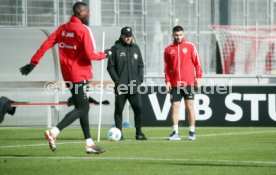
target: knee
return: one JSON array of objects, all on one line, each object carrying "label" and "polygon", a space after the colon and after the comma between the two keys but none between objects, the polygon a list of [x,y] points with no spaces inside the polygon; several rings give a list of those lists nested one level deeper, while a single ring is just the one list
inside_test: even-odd
[{"label": "knee", "polygon": [[186,108],[190,109],[194,109],[194,103],[186,103]]},{"label": "knee", "polygon": [[194,110],[194,105],[192,104],[186,104],[186,106],[185,106],[188,112],[193,112]]},{"label": "knee", "polygon": [[172,105],[172,109],[173,111],[177,110],[178,112],[179,108],[180,102],[173,102]]},{"label": "knee", "polygon": [[140,114],[142,111],[142,105],[140,103],[138,106],[137,104],[134,108],[133,106],[133,110],[136,114]]}]

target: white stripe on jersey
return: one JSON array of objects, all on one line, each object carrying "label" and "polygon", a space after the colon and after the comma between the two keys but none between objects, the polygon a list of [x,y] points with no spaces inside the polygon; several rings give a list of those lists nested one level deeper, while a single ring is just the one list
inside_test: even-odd
[{"label": "white stripe on jersey", "polygon": [[88,31],[89,31],[92,42],[93,46],[94,46],[94,50],[96,50],[96,44],[93,33],[89,27],[85,25],[83,26],[87,27]]},{"label": "white stripe on jersey", "polygon": [[198,61],[197,59],[199,66],[201,66],[201,61],[200,63],[198,52],[196,47],[193,43],[189,42],[185,42],[192,45],[194,49],[194,53],[197,57]]}]

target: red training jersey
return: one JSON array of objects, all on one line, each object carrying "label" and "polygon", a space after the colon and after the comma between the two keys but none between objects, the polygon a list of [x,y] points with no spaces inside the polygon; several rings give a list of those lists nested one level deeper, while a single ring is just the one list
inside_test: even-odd
[{"label": "red training jersey", "polygon": [[57,43],[58,43],[59,55],[60,65],[63,78],[65,81],[76,82],[80,82],[86,80],[91,80],[93,77],[92,69],[91,60],[100,60],[106,58],[106,54],[103,52],[96,52],[96,48],[94,37],[90,28],[83,24],[79,18],[72,16],[69,22],[61,26],[48,37],[34,55],[31,60],[32,65],[36,66],[46,51]]},{"label": "red training jersey", "polygon": [[172,87],[186,86],[193,85],[194,85],[195,81],[195,77],[200,78],[202,77],[202,68],[199,57],[198,52],[195,45],[193,43],[187,42],[186,42],[185,38],[183,38],[182,42],[179,44],[175,41],[165,49],[164,56],[165,70],[164,68],[165,76],[165,80],[166,82],[170,82]]}]

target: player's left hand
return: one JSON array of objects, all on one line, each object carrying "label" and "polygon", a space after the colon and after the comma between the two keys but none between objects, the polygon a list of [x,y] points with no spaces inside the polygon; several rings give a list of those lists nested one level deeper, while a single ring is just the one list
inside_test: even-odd
[{"label": "player's left hand", "polygon": [[106,54],[106,58],[111,58],[112,57],[112,53],[111,49],[107,49],[104,51]]},{"label": "player's left hand", "polygon": [[20,68],[20,71],[22,75],[27,75],[33,70],[35,66],[32,65],[32,64],[28,64]]},{"label": "player's left hand", "polygon": [[166,83],[166,88],[167,92],[170,92],[172,88],[171,85],[171,83],[169,82]]}]

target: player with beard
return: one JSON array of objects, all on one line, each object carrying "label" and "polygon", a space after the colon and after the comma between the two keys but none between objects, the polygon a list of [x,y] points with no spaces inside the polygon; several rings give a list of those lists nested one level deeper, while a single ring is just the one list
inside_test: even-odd
[{"label": "player with beard", "polygon": [[[134,116],[136,132],[135,136],[136,140],[147,140],[147,138],[142,131],[142,102],[141,95],[139,91],[139,87],[143,81],[144,75],[144,64],[141,52],[137,44],[133,43],[133,36],[132,29],[126,26],[121,29],[121,33],[120,37],[111,48],[112,54],[108,61],[107,69],[111,77],[115,84],[115,89],[114,87],[115,95],[115,107],[114,118],[116,127],[122,131],[122,121],[123,117],[122,115],[123,109],[127,100],[128,100],[134,112]],[[123,133],[121,139],[124,140]]]},{"label": "player with beard", "polygon": [[67,113],[65,117],[52,129],[46,130],[44,134],[49,143],[50,149],[55,152],[56,148],[56,139],[59,133],[77,119],[79,119],[80,123],[86,142],[86,152],[89,153],[97,153],[96,154],[105,152],[105,149],[95,145],[93,141],[90,133],[89,120],[88,116],[89,112],[89,105],[87,92],[88,82],[93,79],[91,60],[101,60],[110,56],[109,50],[102,52],[96,52],[96,46],[93,34],[89,27],[87,27],[89,16],[88,4],[81,2],[76,2],[73,6],[73,12],[74,14],[67,24],[62,25],[47,38],[31,59],[30,63],[20,68],[22,75],[28,75],[39,62],[47,50],[57,44],[58,44],[60,65],[63,78],[71,92],[75,107],[71,112]]},{"label": "player with beard", "polygon": [[165,72],[165,79],[167,90],[171,93],[172,113],[171,117],[173,125],[173,131],[169,137],[169,140],[182,140],[178,132],[179,112],[180,103],[183,97],[184,98],[185,104],[185,108],[188,114],[189,126],[189,131],[188,140],[196,140],[195,129],[195,123],[194,100],[194,95],[196,90],[200,85],[202,74],[202,68],[199,57],[196,47],[193,43],[186,41],[184,35],[184,29],[180,26],[176,26],[173,28],[173,32],[172,36],[174,40],[172,44],[166,47],[164,54]]}]

